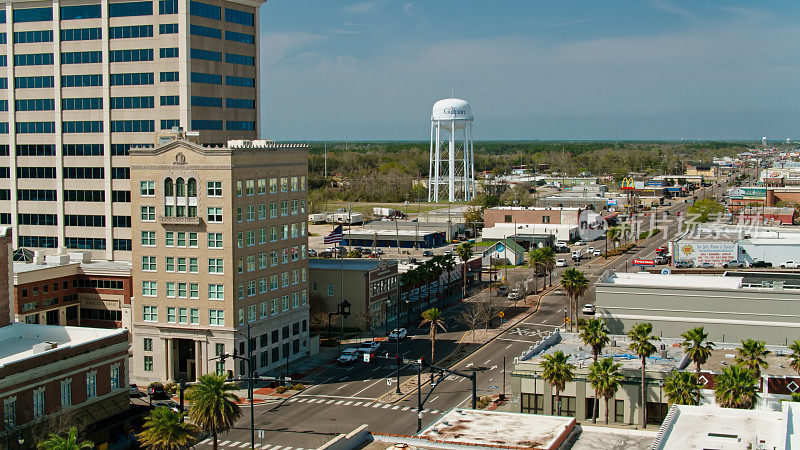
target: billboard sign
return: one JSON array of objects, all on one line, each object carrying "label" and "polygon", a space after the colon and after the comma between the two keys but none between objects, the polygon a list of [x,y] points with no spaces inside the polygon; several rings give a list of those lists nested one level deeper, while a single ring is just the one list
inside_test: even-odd
[{"label": "billboard sign", "polygon": [[633,266],[634,265],[651,266],[655,266],[655,262],[654,260],[634,259],[632,261]]},{"label": "billboard sign", "polygon": [[731,242],[695,241],[679,241],[676,245],[678,249],[678,255],[680,260],[692,260],[696,264],[707,263],[711,263],[715,265],[722,265],[730,261],[738,260],[738,244]]},{"label": "billboard sign", "polygon": [[625,190],[629,190],[634,189],[634,182],[633,178],[625,177],[620,184],[620,189]]},{"label": "billboard sign", "polygon": [[729,199],[763,199],[766,194],[766,188],[762,187],[750,187],[748,188],[737,188],[729,190]]}]

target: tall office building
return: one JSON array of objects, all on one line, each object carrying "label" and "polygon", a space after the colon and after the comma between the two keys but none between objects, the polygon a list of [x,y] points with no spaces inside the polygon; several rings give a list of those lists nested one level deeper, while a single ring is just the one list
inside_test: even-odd
[{"label": "tall office building", "polygon": [[253,371],[280,373],[289,370],[288,361],[304,357],[309,352],[306,202],[308,148],[301,144],[278,144],[268,141],[253,141],[248,145],[232,142],[230,147],[207,147],[177,138],[153,149],[135,149],[131,151],[131,170],[134,243],[131,274],[133,286],[132,317],[132,378],[141,383],[168,380],[193,380],[202,374],[232,372],[246,375],[245,361],[219,360],[221,354],[252,355]]},{"label": "tall office building", "polygon": [[0,225],[11,225],[15,246],[55,253],[60,249],[85,249],[98,259],[130,259],[131,242],[130,177],[128,149],[132,146],[154,146],[153,133],[178,127],[199,132],[199,143],[222,145],[229,139],[253,139],[259,135],[258,90],[258,8],[262,0],[172,0],[116,1],[103,0],[11,1],[0,9],[0,173]]}]

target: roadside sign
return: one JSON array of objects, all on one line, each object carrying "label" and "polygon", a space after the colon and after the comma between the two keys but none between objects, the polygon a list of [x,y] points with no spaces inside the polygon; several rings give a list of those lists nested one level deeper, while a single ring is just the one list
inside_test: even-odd
[{"label": "roadside sign", "polygon": [[502,318],[504,317],[504,312],[502,311],[501,310],[498,314],[499,317]]},{"label": "roadside sign", "polygon": [[264,437],[264,430],[258,430],[258,435],[260,439],[263,439]]},{"label": "roadside sign", "polygon": [[671,272],[669,268],[665,268],[661,270],[661,274],[665,275],[669,275]]},{"label": "roadside sign", "polygon": [[633,266],[634,265],[652,266],[656,265],[654,260],[634,259],[632,261]]},{"label": "roadside sign", "polygon": [[370,353],[366,352],[363,355],[363,361],[366,362],[370,362]]}]

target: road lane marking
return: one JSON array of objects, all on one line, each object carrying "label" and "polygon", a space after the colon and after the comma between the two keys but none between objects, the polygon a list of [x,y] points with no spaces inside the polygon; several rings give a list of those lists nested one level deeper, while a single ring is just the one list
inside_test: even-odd
[{"label": "road lane marking", "polygon": [[328,400],[328,401],[324,403],[326,404],[331,404],[335,402],[335,400]]},{"label": "road lane marking", "polygon": [[212,440],[212,438],[208,438],[199,443],[202,445],[203,444],[210,443]]},{"label": "road lane marking", "polygon": [[411,408],[410,407],[406,406],[402,408],[403,411],[407,411]]},{"label": "road lane marking", "polygon": [[354,403],[353,406],[359,406],[363,403],[359,401],[359,402]]},{"label": "road lane marking", "polygon": [[384,409],[385,409],[392,406],[391,404],[387,403],[381,408]]},{"label": "road lane marking", "polygon": [[396,410],[400,408],[399,406],[396,406],[392,407],[392,410]]},{"label": "road lane marking", "polygon": [[335,405],[339,405],[345,402],[342,400],[340,400],[336,402]]},{"label": "road lane marking", "polygon": [[231,446],[235,447],[240,445],[241,443],[240,441],[236,441],[232,443]]},{"label": "road lane marking", "polygon": [[[499,338],[496,340],[505,341],[518,342],[523,343],[532,344],[536,341],[530,341],[517,339]],[[512,345],[511,343],[509,346]]]},{"label": "road lane marking", "polygon": [[230,440],[226,440],[224,441],[219,443],[219,445],[226,445],[231,442]]},{"label": "road lane marking", "polygon": [[346,406],[348,406],[352,404],[354,402],[350,401],[348,401],[343,404]]},{"label": "road lane marking", "polygon": [[380,403],[374,403],[371,405],[373,408],[377,408],[381,407],[381,404]]},{"label": "road lane marking", "polygon": [[510,344],[506,346],[505,349],[507,350],[514,344]]},{"label": "road lane marking", "polygon": [[250,445],[250,443],[248,442],[243,443],[240,447],[241,448],[249,447]]},{"label": "road lane marking", "polygon": [[348,384],[342,384],[341,386],[337,388],[337,391],[342,389],[348,386],[346,385]]}]

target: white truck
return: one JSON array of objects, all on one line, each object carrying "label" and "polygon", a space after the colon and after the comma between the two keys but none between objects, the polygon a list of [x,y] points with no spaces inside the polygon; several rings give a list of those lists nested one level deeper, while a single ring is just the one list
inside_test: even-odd
[{"label": "white truck", "polygon": [[383,217],[394,217],[396,213],[396,210],[386,207],[373,207],[373,215]]},{"label": "white truck", "polygon": [[328,222],[327,221],[327,214],[323,213],[317,213],[313,214],[310,214],[308,217],[309,222],[317,224],[324,223]]},{"label": "white truck", "polygon": [[364,215],[359,213],[336,212],[328,216],[328,221],[333,223],[344,224],[360,224],[364,222]]}]

